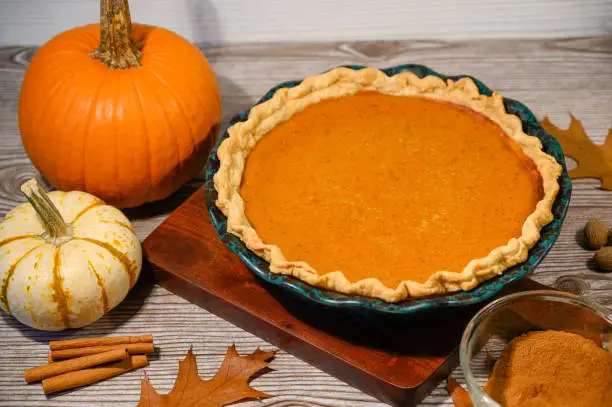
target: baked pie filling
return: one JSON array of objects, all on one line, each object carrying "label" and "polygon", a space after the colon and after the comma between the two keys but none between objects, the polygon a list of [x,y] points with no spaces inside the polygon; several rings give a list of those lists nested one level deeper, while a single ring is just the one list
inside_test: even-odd
[{"label": "baked pie filling", "polygon": [[529,249],[540,239],[540,229],[553,219],[551,208],[559,188],[557,179],[563,170],[554,158],[543,152],[540,139],[523,133],[521,119],[506,112],[500,94],[481,95],[471,78],[448,82],[433,76],[420,78],[409,72],[389,77],[374,68],[358,70],[339,68],[307,79],[294,88],[278,90],[271,99],[252,108],[248,120],[233,125],[217,151],[221,166],[215,176],[218,208],[228,217],[228,231],[242,239],[250,250],[268,261],[272,272],[292,275],[310,284],[352,295],[366,295],[393,302],[405,299],[472,289],[482,282],[527,259]]}]

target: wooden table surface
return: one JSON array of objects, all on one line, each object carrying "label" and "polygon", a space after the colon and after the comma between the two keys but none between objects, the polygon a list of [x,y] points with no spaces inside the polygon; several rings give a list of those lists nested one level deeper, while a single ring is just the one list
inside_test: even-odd
[{"label": "wooden table surface", "polygon": [[[278,82],[305,77],[341,64],[354,63],[382,68],[405,63],[421,63],[446,74],[469,73],[504,95],[522,101],[541,119],[546,113],[558,126],[567,127],[570,111],[582,121],[590,137],[600,144],[612,125],[612,37],[551,41],[525,40],[460,42],[454,43],[418,41],[370,43],[292,44],[229,46],[204,49],[219,78],[224,106],[224,123],[236,112],[247,107]],[[160,350],[145,370],[152,383],[162,394],[171,390],[178,368],[177,360],[183,358],[188,348],[193,345],[202,377],[210,377],[218,368],[228,345],[235,343],[239,352],[252,352],[258,345],[270,350],[269,344],[155,285],[145,274],[125,301],[98,322],[82,330],[55,334],[36,331],[23,326],[2,312],[0,322],[0,406],[134,406],[139,398],[142,369],[78,390],[46,398],[39,384],[25,385],[22,370],[46,362],[48,340],[70,337],[152,333]],[[557,243],[532,277],[539,282],[584,295],[612,308],[612,275],[594,271],[588,262],[592,253],[581,248],[577,240],[581,229],[588,219],[596,216],[612,225],[612,192],[600,191],[596,180],[574,181],[574,193],[563,231]],[[243,406],[384,406],[380,402],[284,352],[279,352],[271,366],[273,370],[253,380],[253,387],[277,396],[262,402],[246,402]],[[17,104],[22,77],[35,49],[17,46],[0,48],[0,216],[25,200],[19,191],[20,184],[37,173],[22,148],[17,125]],[[196,180],[165,201],[127,212],[140,238],[144,239],[161,221],[201,183]],[[442,384],[422,404],[430,406],[452,406]],[[462,379],[458,368],[453,375]]]}]

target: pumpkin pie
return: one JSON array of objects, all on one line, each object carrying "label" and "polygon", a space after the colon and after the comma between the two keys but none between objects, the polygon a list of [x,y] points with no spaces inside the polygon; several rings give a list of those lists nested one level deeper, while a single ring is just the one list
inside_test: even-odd
[{"label": "pumpkin pie", "polygon": [[469,289],[527,259],[529,249],[540,239],[540,230],[554,218],[551,209],[559,188],[557,179],[563,170],[554,158],[543,152],[540,140],[523,132],[520,118],[506,112],[500,94],[481,95],[472,79],[445,80],[432,76],[421,78],[408,72],[389,77],[379,70],[338,68],[306,79],[296,87],[279,89],[271,99],[252,108],[247,120],[233,125],[218,150],[220,167],[214,178],[218,199],[216,205],[227,217],[227,230],[241,239],[249,249],[269,262],[271,272],[291,275],[309,284],[347,294],[375,297],[390,302]]}]

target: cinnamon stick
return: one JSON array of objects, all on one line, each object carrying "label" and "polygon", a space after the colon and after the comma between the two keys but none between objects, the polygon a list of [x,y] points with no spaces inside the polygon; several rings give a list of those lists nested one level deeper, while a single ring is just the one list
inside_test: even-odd
[{"label": "cinnamon stick", "polygon": [[116,345],[138,343],[153,343],[153,336],[149,333],[148,335],[138,336],[108,337],[89,338],[66,340],[56,341],[52,341],[49,343],[51,351],[75,348],[89,347],[94,346],[101,346]]},{"label": "cinnamon stick", "polygon": [[135,355],[121,361],[105,366],[96,367],[67,373],[42,380],[43,390],[45,394],[53,393],[88,385],[101,381],[108,378],[116,376],[147,365],[148,361],[146,355]]},{"label": "cinnamon stick", "polygon": [[120,348],[106,352],[53,363],[32,368],[26,369],[24,375],[26,382],[29,383],[41,380],[46,378],[95,366],[115,361],[127,359],[129,355],[128,351],[124,348]]},{"label": "cinnamon stick", "polygon": [[130,355],[152,353],[155,351],[153,343],[131,343],[131,344],[99,346],[94,346],[78,348],[74,348],[51,351],[49,358],[49,362],[60,360],[70,359],[78,357],[106,352],[117,349],[126,349]]}]

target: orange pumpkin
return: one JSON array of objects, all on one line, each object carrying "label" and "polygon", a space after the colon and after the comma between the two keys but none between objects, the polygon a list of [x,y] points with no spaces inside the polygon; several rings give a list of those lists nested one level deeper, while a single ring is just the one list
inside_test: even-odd
[{"label": "orange pumpkin", "polygon": [[22,85],[19,106],[19,126],[25,150],[42,176],[59,189],[86,191],[115,206],[130,207],[167,197],[200,171],[212,146],[221,116],[221,104],[218,84],[212,69],[200,50],[177,34],[162,28],[131,23],[127,0],[101,0],[101,23],[75,28],[57,35],[39,49],[28,68]]}]

